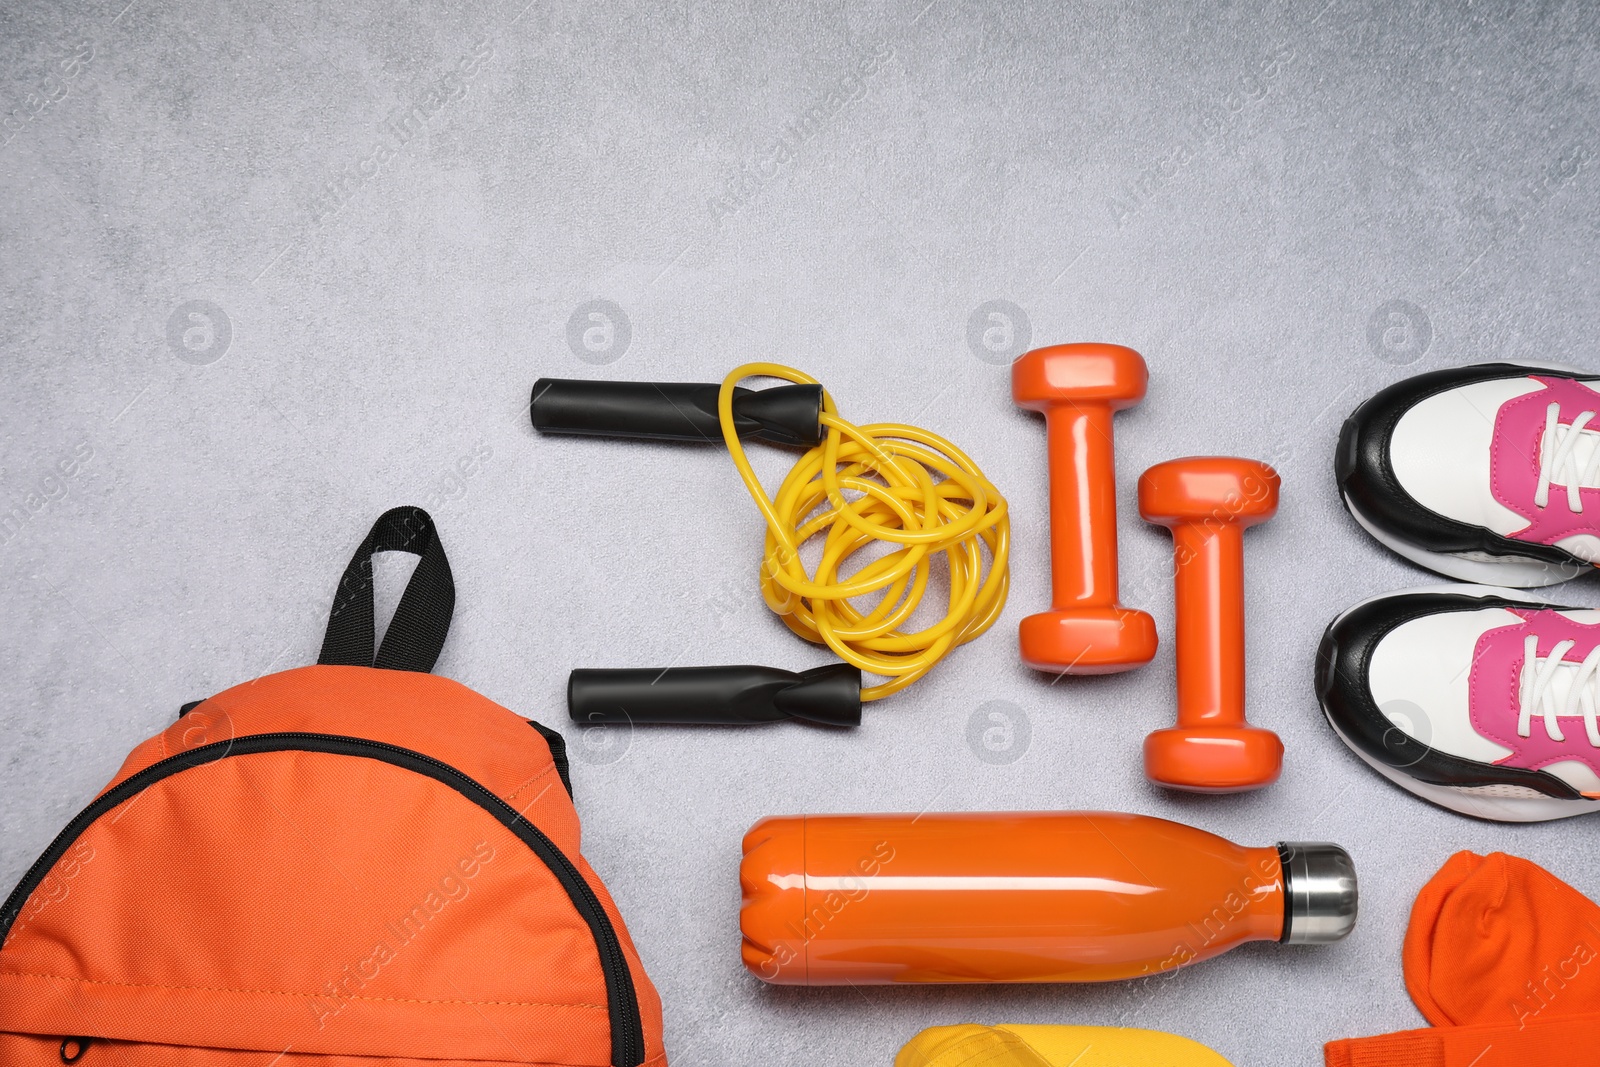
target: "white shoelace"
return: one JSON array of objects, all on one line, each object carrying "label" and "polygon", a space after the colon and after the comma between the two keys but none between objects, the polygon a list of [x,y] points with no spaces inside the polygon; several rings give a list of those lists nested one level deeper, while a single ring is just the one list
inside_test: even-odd
[{"label": "white shoelace", "polygon": [[1560,406],[1557,402],[1547,406],[1545,428],[1541,438],[1539,478],[1534,500],[1536,507],[1543,508],[1548,505],[1550,485],[1565,485],[1569,509],[1574,513],[1582,513],[1580,489],[1600,486],[1596,479],[1600,469],[1600,433],[1583,430],[1598,413],[1593,410],[1581,412],[1570,424],[1558,423]]},{"label": "white shoelace", "polygon": [[1537,656],[1538,638],[1531,635],[1525,638],[1525,658],[1519,682],[1520,703],[1518,733],[1522,738],[1530,737],[1533,714],[1542,715],[1545,730],[1550,739],[1560,742],[1565,740],[1558,716],[1582,714],[1589,743],[1600,749],[1600,725],[1597,721],[1597,698],[1600,694],[1600,644],[1579,663],[1568,662],[1561,659],[1576,643],[1570,639],[1558,642],[1542,660]]}]

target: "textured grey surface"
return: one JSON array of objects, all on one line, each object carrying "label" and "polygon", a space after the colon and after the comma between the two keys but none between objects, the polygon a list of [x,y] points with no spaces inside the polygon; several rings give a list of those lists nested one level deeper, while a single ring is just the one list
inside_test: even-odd
[{"label": "textured grey surface", "polygon": [[[181,702],[314,657],[334,579],[372,517],[401,501],[433,509],[458,576],[459,614],[440,671],[571,733],[588,853],[618,898],[665,1004],[674,1064],[884,1064],[919,1027],[966,1020],[1133,1024],[1190,1034],[1244,1065],[1319,1063],[1322,1040],[1422,1024],[1400,982],[1399,943],[1414,892],[1455,848],[1516,851],[1600,896],[1593,825],[1482,825],[1415,802],[1360,766],[1324,726],[1309,688],[1313,648],[1326,620],[1357,597],[1433,581],[1362,536],[1334,500],[1329,459],[1341,417],[1374,388],[1419,370],[1506,356],[1595,363],[1600,18],[1584,3],[1427,5],[1342,0],[1220,6],[1203,13],[1119,3],[988,7],[966,0],[849,5],[465,3],[273,5],[146,0],[53,4],[8,0],[0,14],[0,340],[5,384],[0,396],[0,740],[0,880],[10,885],[139,740],[165,726]],[[768,615],[751,587],[761,527],[719,451],[533,437],[522,406],[537,375],[711,380],[751,358],[778,358],[815,372],[854,420],[916,420],[964,445],[1010,497],[1015,513],[1014,596],[999,626],[907,693],[871,708],[859,732],[668,730],[583,739],[564,722],[562,687],[569,667],[743,661],[802,666],[826,661]],[[742,831],[775,812],[1081,807],[1133,810],[1187,820],[1247,843],[1327,837],[1352,849],[1363,880],[1362,922],[1350,940],[1327,949],[1250,946],[1147,987],[767,989],[739,966],[736,868]],[[1005,346],[1114,339],[1142,350],[1153,369],[1149,400],[1118,420],[1124,600],[1152,611],[1170,636],[1169,538],[1132,514],[1133,478],[1153,461],[1201,451],[1267,457],[1285,474],[1281,516],[1247,537],[1252,717],[1285,737],[1287,770],[1275,788],[1231,799],[1163,796],[1140,776],[1139,740],[1173,714],[1171,645],[1144,671],[1054,684],[1017,664],[1015,624],[1047,601],[1043,426],[1009,403]],[[1022,717],[1011,763],[967,742],[972,717],[993,700]],[[757,457],[769,480],[786,462],[770,449]],[[1563,595],[1600,604],[1588,579]]]}]

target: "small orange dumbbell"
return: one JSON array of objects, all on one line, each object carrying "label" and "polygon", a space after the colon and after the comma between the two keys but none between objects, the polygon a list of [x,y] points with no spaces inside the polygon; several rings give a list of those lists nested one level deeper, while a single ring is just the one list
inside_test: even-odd
[{"label": "small orange dumbbell", "polygon": [[1129,670],[1151,661],[1157,647],[1157,632],[1150,614],[1118,604],[1115,471],[1112,430],[1113,412],[1135,405],[1145,395],[1148,372],[1141,355],[1126,346],[1080,342],[1035,349],[1020,356],[1012,366],[1012,395],[1019,406],[1045,414],[1050,484],[1052,610],[1024,618],[1019,631],[1021,658],[1029,667],[1058,674],[1101,674]]},{"label": "small orange dumbbell", "polygon": [[1277,511],[1280,479],[1273,467],[1253,460],[1220,457],[1174,459],[1149,468],[1139,480],[1139,512],[1147,521],[1170,528],[1175,542],[1176,640],[1178,726],[1149,734],[1144,745],[1145,772],[1152,781],[1171,788],[1212,793],[1245,791],[1271,784],[1280,775],[1283,746],[1276,733],[1248,725],[1244,709],[1245,675],[1242,530],[1271,518]]}]

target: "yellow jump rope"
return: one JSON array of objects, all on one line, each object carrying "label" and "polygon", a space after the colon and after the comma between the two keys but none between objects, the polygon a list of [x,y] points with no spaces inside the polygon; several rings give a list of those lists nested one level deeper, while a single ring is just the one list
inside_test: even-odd
[{"label": "yellow jump rope", "polygon": [[[937,434],[905,424],[881,423],[858,426],[840,417],[829,393],[822,391],[823,442],[805,453],[786,476],[775,498],[769,497],[753,470],[736,427],[733,408],[736,385],[746,378],[761,376],[821,387],[805,373],[776,363],[754,362],[736,368],[722,381],[717,400],[717,415],[732,461],[767,525],[760,572],[762,598],[793,632],[814,643],[825,644],[844,661],[888,681],[861,688],[861,701],[873,701],[903,689],[932,669],[950,650],[986,632],[1004,608],[1009,582],[1009,518],[1004,498],[968,455]],[[903,631],[928,592],[935,559],[942,553],[948,565],[948,600],[943,618],[919,630]],[[879,544],[898,546],[845,576],[840,571],[852,555]],[[800,548],[819,536],[823,543],[815,571],[808,573]],[[881,593],[875,606],[863,613],[850,600]]]},{"label": "yellow jump rope", "polygon": [[[755,362],[738,367],[718,384],[539,379],[529,402],[532,423],[541,433],[699,442],[722,440],[767,526],[759,570],[761,597],[795,634],[831,649],[841,661],[796,672],[754,665],[579,668],[568,678],[568,708],[574,721],[589,726],[660,724],[746,725],[794,719],[837,728],[860,724],[862,704],[898,692],[924,675],[953,649],[987,631],[1004,608],[1009,582],[1009,522],[1006,501],[970,457],[941,436],[896,422],[858,426],[840,417],[831,397],[813,377],[777,363]],[[773,497],[764,490],[745,451],[744,438],[806,448]],[[738,384],[752,377],[778,378],[783,384],[752,390]],[[929,623],[931,609],[943,598],[943,616]],[[866,686],[863,673],[886,679]]]}]

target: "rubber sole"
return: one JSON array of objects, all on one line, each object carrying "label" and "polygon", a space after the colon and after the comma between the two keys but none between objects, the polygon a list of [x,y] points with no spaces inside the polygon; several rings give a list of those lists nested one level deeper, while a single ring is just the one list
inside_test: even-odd
[{"label": "rubber sole", "polygon": [[1347,739],[1323,708],[1325,717],[1340,740],[1366,764],[1395,785],[1437,806],[1471,817],[1487,821],[1510,823],[1527,823],[1553,821],[1600,811],[1600,801],[1576,801],[1547,797],[1529,798],[1495,797],[1466,793],[1460,790],[1418,781],[1403,772],[1373,759]]},{"label": "rubber sole", "polygon": [[1563,583],[1596,568],[1587,563],[1556,564],[1524,557],[1509,556],[1497,561],[1468,560],[1455,555],[1433,552],[1402,540],[1380,529],[1355,506],[1348,496],[1340,494],[1346,509],[1363,529],[1390,550],[1416,564],[1434,572],[1469,583],[1500,586],[1517,589],[1540,588]]},{"label": "rubber sole", "polygon": [[[1400,788],[1434,805],[1471,817],[1494,822],[1527,823],[1552,821],[1600,811],[1600,800],[1567,800],[1551,797],[1496,797],[1464,792],[1460,789],[1423,782],[1394,767],[1373,758],[1350,740],[1339,727],[1320,698],[1319,704],[1330,727],[1345,746],[1376,772]],[[1367,598],[1341,612],[1328,626],[1329,631],[1355,609],[1375,601],[1418,593],[1445,593],[1483,597],[1496,596],[1525,600],[1534,604],[1549,604],[1546,598],[1517,589],[1474,584],[1422,587],[1391,592]]]}]

